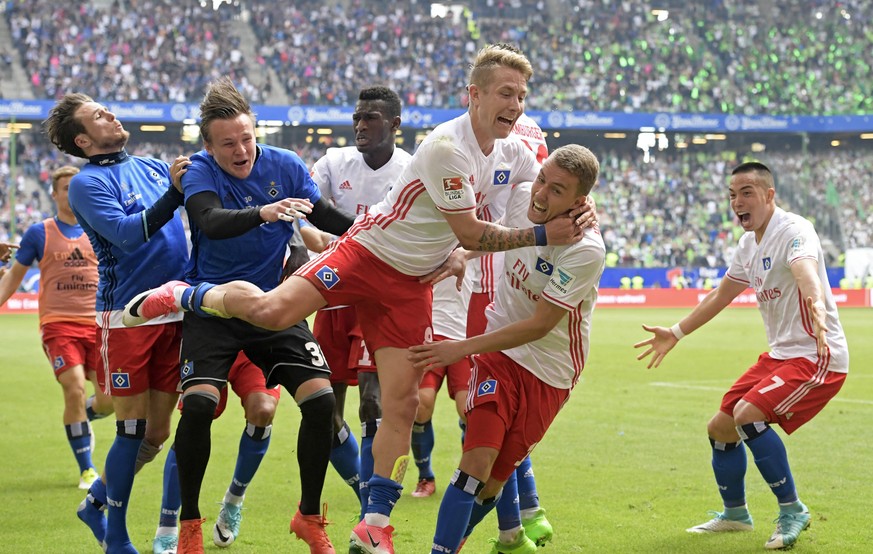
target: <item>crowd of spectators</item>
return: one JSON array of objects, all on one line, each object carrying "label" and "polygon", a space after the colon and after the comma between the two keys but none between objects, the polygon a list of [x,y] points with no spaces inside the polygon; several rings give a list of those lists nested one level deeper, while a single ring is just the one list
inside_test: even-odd
[{"label": "crowd of spectators", "polygon": [[[252,86],[247,71],[255,63],[275,70],[281,85],[291,104],[348,105],[361,87],[381,83],[400,91],[406,106],[464,107],[467,64],[473,53],[486,42],[506,41],[518,44],[534,63],[535,73],[528,109],[594,111],[663,111],[762,114],[852,114],[873,112],[871,59],[867,53],[871,34],[871,13],[861,2],[810,0],[780,4],[750,0],[689,2],[664,1],[664,12],[653,11],[651,2],[640,0],[576,0],[569,2],[522,2],[518,0],[473,0],[465,10],[432,17],[430,3],[413,0],[385,3],[354,1],[245,2],[223,3],[213,11],[197,0],[117,0],[106,9],[87,3],[59,4],[50,0],[8,1],[6,17],[21,62],[38,97],[54,98],[69,90],[86,91],[100,99],[199,102],[204,84],[219,74],[230,74],[256,104],[269,92]],[[250,23],[257,41],[251,52],[242,50],[239,39],[229,32],[229,22],[236,18]]]},{"label": "crowd of spectators", "polygon": [[228,3],[216,10],[204,9],[198,1],[136,0],[116,0],[112,5],[100,6],[86,2],[60,3],[50,0],[8,2],[5,15],[18,56],[37,98],[59,98],[66,92],[83,92],[105,101],[180,102],[198,102],[202,97],[207,83],[220,75],[230,75],[254,101],[261,101],[261,91],[248,81],[246,54],[240,48],[240,39],[229,32],[229,25],[236,10]]}]

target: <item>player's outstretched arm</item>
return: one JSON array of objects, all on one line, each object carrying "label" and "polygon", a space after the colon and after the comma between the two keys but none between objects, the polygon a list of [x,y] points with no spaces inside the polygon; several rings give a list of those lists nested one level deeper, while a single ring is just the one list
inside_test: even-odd
[{"label": "player's outstretched arm", "polygon": [[816,260],[811,258],[802,258],[793,262],[790,268],[812,319],[814,334],[816,338],[819,357],[826,357],[828,350],[827,335],[827,313],[824,300],[823,286],[818,274],[818,264]]},{"label": "player's outstretched arm", "polygon": [[636,357],[639,361],[651,355],[647,368],[658,367],[663,359],[679,340],[705,324],[719,313],[748,287],[744,284],[726,277],[721,282],[719,286],[708,293],[700,303],[684,318],[670,328],[644,325],[643,329],[653,334],[651,338],[635,343],[634,348],[648,348]]},{"label": "player's outstretched arm", "polygon": [[26,274],[28,267],[20,263],[16,259],[8,271],[0,273],[0,306],[2,306],[17,290]]}]

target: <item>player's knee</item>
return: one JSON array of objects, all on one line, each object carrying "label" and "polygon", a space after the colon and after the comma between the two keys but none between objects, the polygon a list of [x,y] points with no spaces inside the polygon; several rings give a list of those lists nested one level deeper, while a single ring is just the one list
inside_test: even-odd
[{"label": "player's knee", "polygon": [[735,442],[739,440],[733,418],[723,413],[719,412],[707,423],[707,432],[709,437],[717,441],[726,443]]},{"label": "player's knee", "polygon": [[327,387],[314,392],[305,398],[299,401],[298,405],[303,418],[318,421],[326,421],[333,425],[333,416],[335,404],[335,398],[331,388]]},{"label": "player's knee", "polygon": [[214,394],[210,392],[200,391],[190,391],[183,394],[182,401],[182,415],[191,417],[202,418],[208,417],[210,421],[214,415],[218,402],[218,397]]},{"label": "player's knee", "polygon": [[259,427],[265,427],[271,424],[275,414],[277,402],[273,397],[265,394],[250,394],[246,399],[244,407],[245,409],[245,417],[247,421]]}]

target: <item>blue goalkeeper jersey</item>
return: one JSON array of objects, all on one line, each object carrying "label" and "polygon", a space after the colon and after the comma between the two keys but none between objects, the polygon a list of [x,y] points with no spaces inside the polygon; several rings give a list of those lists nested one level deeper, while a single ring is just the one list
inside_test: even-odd
[{"label": "blue goalkeeper jersey", "polygon": [[172,185],[168,165],[161,160],[121,154],[103,157],[102,164],[88,163],[71,180],[69,190],[69,202],[80,224],[88,236],[98,259],[99,280],[96,305],[97,312],[121,310],[130,299],[140,292],[157,287],[168,281],[182,278],[188,257],[186,236],[178,212],[153,235],[149,236],[145,219],[145,210],[163,196]]},{"label": "blue goalkeeper jersey", "polygon": [[[258,145],[258,154],[249,177],[244,180],[228,175],[205,150],[191,156],[191,164],[182,178],[185,200],[201,192],[212,192],[218,195],[224,209],[245,209],[270,204],[285,198],[309,199],[313,204],[321,198],[318,186],[312,180],[307,167],[296,153],[267,145]],[[249,281],[266,291],[275,288],[280,281],[287,244],[294,231],[291,223],[283,221],[260,225],[236,237],[212,240],[191,220],[190,227],[192,247],[191,258],[186,271],[186,280],[191,283],[207,282],[220,284],[235,280]]]}]

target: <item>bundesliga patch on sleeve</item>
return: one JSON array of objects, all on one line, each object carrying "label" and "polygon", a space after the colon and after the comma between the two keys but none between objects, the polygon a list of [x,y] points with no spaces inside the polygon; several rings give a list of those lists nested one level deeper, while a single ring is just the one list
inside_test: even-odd
[{"label": "bundesliga patch on sleeve", "polygon": [[339,276],[332,269],[325,265],[316,272],[316,276],[327,289],[330,289],[337,284],[340,280]]},{"label": "bundesliga patch on sleeve", "polygon": [[451,177],[443,178],[443,192],[446,200],[457,200],[463,198],[463,178],[459,176],[457,177]]},{"label": "bundesliga patch on sleeve", "polygon": [[567,294],[576,278],[575,276],[561,268],[557,268],[553,272],[548,284],[563,294]]},{"label": "bundesliga patch on sleeve", "polygon": [[802,236],[798,236],[793,239],[789,247],[791,253],[795,255],[805,252],[805,242]]}]

